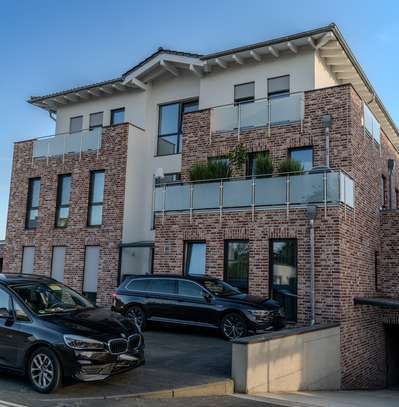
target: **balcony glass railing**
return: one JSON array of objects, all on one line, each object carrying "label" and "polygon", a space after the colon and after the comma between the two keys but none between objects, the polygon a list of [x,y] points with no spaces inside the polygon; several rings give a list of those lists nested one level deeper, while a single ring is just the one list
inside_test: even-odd
[{"label": "balcony glass railing", "polygon": [[228,105],[216,107],[211,109],[211,129],[212,133],[237,131],[239,134],[242,130],[259,127],[270,127],[271,125],[284,124],[303,121],[304,113],[304,92],[299,93],[294,93],[289,95],[276,98],[264,99],[260,99],[250,103],[244,103],[237,105]]},{"label": "balcony glass railing", "polygon": [[83,130],[78,132],[57,134],[52,136],[45,137],[34,140],[33,145],[33,158],[47,158],[57,156],[64,156],[67,154],[80,154],[87,151],[99,151],[101,147],[102,135],[102,127],[98,127],[93,129]]},{"label": "balcony glass railing", "polygon": [[155,188],[154,195],[154,211],[159,212],[232,209],[247,208],[258,208],[276,206],[283,206],[313,204],[319,204],[323,205],[343,203],[352,208],[354,207],[354,182],[344,171],[331,172],[305,173],[294,175],[287,175],[234,179],[229,179],[201,182],[193,182],[163,185]]}]

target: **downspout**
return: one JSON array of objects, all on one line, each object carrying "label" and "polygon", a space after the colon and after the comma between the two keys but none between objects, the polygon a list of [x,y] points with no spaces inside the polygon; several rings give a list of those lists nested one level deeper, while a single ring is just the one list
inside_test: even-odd
[{"label": "downspout", "polygon": [[315,265],[315,236],[314,225],[316,217],[317,210],[316,206],[307,206],[307,214],[309,222],[309,227],[310,249],[310,297],[311,317],[310,324],[311,326],[315,325]]},{"label": "downspout", "polygon": [[54,111],[50,110],[48,111],[50,119],[53,119],[51,120],[56,121],[56,116],[55,118],[56,112]]},{"label": "downspout", "polygon": [[332,118],[330,114],[328,113],[327,113],[322,116],[322,122],[324,127],[325,137],[325,166],[326,168],[330,168],[330,131],[332,122]]}]

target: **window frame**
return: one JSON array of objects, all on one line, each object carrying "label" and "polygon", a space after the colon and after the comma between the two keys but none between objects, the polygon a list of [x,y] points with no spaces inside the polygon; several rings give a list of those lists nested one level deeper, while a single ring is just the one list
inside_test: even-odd
[{"label": "window frame", "polygon": [[[63,229],[67,227],[70,216],[70,200],[72,185],[72,174],[60,174],[59,176],[58,174],[57,187],[56,207],[55,222],[55,228]],[[63,204],[61,203],[62,199],[63,188],[63,180],[69,177],[70,181],[69,194],[69,197],[68,204]],[[58,224],[59,220],[60,210],[64,209],[67,208],[68,210],[68,217],[65,226],[61,226]]]},{"label": "window frame", "polygon": [[[89,114],[89,130],[93,130],[95,128],[103,127],[104,125],[104,111],[100,111],[98,112],[94,112]],[[91,120],[92,116],[100,114],[102,115],[102,121],[101,125],[96,125],[92,126],[91,124]]]},{"label": "window frame", "polygon": [[[89,200],[88,204],[87,227],[93,228],[96,227],[101,227],[103,224],[103,212],[104,206],[105,184],[105,174],[106,174],[105,170],[94,170],[90,172]],[[94,188],[95,174],[97,174],[98,173],[104,173],[103,192],[102,201],[94,202],[93,200],[94,192]],[[92,211],[92,207],[102,206],[102,210],[101,223],[99,224],[91,224],[90,222]]]},{"label": "window frame", "polygon": [[[40,204],[41,186],[41,177],[34,177],[28,179],[28,190],[26,210],[25,219],[25,229],[28,230],[33,230],[37,229],[38,224],[37,226],[39,215]],[[39,189],[38,206],[33,206],[33,186],[35,182],[39,181]],[[34,226],[30,226],[30,215],[31,211],[35,211],[36,210],[38,211],[38,215],[36,220]]]},{"label": "window frame", "polygon": [[[164,103],[158,105],[158,124],[157,137],[156,156],[160,157],[181,154],[182,152],[182,129],[184,113],[184,105],[192,105],[197,104],[199,110],[199,98],[193,98],[191,99],[187,99]],[[161,109],[164,107],[178,104],[179,106],[178,114],[177,133],[160,134],[161,126]],[[176,134],[176,152],[172,153],[162,154],[159,153],[159,139],[161,138],[175,136]]]},{"label": "window frame", "polygon": [[[125,107],[119,107],[121,108],[111,109],[110,112],[110,126],[114,126],[119,125],[125,123]],[[124,114],[123,121],[119,123],[115,123],[114,120],[114,115],[119,112],[123,112]]]},{"label": "window frame", "polygon": [[183,263],[183,275],[186,276],[195,276],[195,274],[190,274],[189,275],[187,266],[189,265],[187,264],[188,258],[188,246],[194,244],[204,244],[205,246],[205,260],[204,265],[205,267],[203,276],[207,275],[206,274],[206,267],[207,249],[206,240],[186,240],[188,241],[184,241]]},{"label": "window frame", "polygon": [[[72,134],[80,132],[83,130],[83,123],[84,119],[83,115],[80,115],[76,116],[70,117],[69,126],[69,133]],[[81,119],[81,128],[79,129],[80,130],[72,131],[72,125],[71,127],[72,121],[72,120],[77,119]]]},{"label": "window frame", "polygon": [[[238,289],[243,292],[248,292],[249,290],[249,284],[250,262],[250,240],[248,239],[226,239],[224,242],[224,262],[223,281]],[[247,279],[246,277],[247,283],[247,288],[243,289],[232,284],[227,278],[228,262],[229,262],[228,257],[229,243],[247,243],[248,247],[248,262]]]},{"label": "window frame", "polygon": [[[289,74],[283,74],[285,75],[281,75],[274,77],[267,78],[267,99],[271,99],[281,97],[289,96],[291,93],[291,75]],[[269,92],[269,87],[270,89],[269,83],[271,80],[283,78],[284,77],[288,77],[288,86],[289,84],[288,90],[284,90],[275,92]]]},{"label": "window frame", "polygon": [[298,320],[298,275],[299,277],[298,268],[298,238],[270,238],[269,241],[269,298],[273,300],[273,271],[274,259],[273,242],[285,242],[289,241],[295,243],[295,258],[296,280],[296,284],[295,288],[296,292],[296,316],[295,320],[286,320],[289,322],[297,322]]},{"label": "window frame", "polygon": [[[102,270],[101,266],[102,254],[102,249],[101,245],[97,244],[93,244],[91,245],[90,244],[84,246],[83,278],[82,277],[81,290],[82,296],[84,297],[93,304],[96,305],[97,299],[99,278]],[[94,292],[90,291],[86,291],[84,290],[85,286],[85,276],[87,271],[86,267],[86,263],[88,248],[92,248],[90,247],[98,248],[98,265],[97,280],[97,284],[96,291]],[[64,283],[59,283],[62,284]]]},{"label": "window frame", "polygon": [[[255,101],[255,81],[250,81],[248,82],[236,84],[234,85],[233,100],[235,106],[242,104],[249,103],[251,103]],[[253,84],[253,97],[240,98],[236,99],[236,91],[237,87],[245,85],[250,85],[248,84]]]},{"label": "window frame", "polygon": [[314,146],[312,145],[308,145],[310,146],[296,147],[292,147],[288,149],[288,158],[292,159],[292,152],[295,151],[311,150],[312,152],[312,168],[309,170],[304,169],[305,172],[310,171],[313,167],[314,169]]}]

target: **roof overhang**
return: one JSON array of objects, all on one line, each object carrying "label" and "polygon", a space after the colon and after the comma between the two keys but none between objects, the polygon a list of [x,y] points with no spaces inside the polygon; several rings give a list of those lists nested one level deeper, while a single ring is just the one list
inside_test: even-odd
[{"label": "roof overhang", "polygon": [[357,305],[366,305],[379,307],[387,309],[399,309],[399,298],[372,297],[368,298],[366,297],[362,297],[360,298],[355,298],[354,300],[354,304]]}]

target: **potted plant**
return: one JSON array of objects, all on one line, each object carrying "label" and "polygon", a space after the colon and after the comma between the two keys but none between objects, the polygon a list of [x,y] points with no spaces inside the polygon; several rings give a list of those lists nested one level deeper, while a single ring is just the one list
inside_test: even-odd
[{"label": "potted plant", "polygon": [[268,153],[261,153],[256,156],[255,163],[254,174],[258,176],[261,175],[270,175],[272,174],[274,169],[273,167],[273,163]]},{"label": "potted plant", "polygon": [[304,171],[303,165],[298,161],[290,158],[288,158],[280,162],[279,166],[278,171],[281,174],[300,173]]}]

